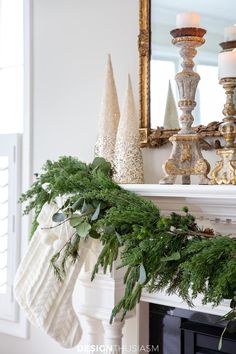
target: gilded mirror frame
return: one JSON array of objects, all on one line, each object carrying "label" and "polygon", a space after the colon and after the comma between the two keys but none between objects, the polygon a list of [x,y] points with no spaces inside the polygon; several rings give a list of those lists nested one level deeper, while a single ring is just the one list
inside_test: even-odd
[{"label": "gilded mirror frame", "polygon": [[[140,139],[141,147],[157,148],[169,142],[169,138],[174,134],[178,132],[178,129],[165,129],[161,127],[157,127],[157,129],[152,129],[150,119],[150,104],[151,100],[150,87],[150,79],[151,41],[151,0],[139,0],[139,29],[140,27],[138,44],[139,48],[139,69],[140,83],[139,87],[140,91]],[[194,128],[195,131],[199,133],[203,137],[220,137],[220,134],[218,130],[220,123],[215,121],[210,123],[206,126],[200,125]],[[218,147],[218,140],[210,143],[203,139],[201,145],[204,150],[209,150]]]}]

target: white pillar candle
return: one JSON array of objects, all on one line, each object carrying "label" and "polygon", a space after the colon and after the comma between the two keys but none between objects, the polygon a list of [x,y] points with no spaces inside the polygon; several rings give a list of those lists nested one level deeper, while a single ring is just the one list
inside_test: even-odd
[{"label": "white pillar candle", "polygon": [[236,25],[232,25],[234,26],[226,27],[224,30],[224,40],[225,42],[230,41],[236,41]]},{"label": "white pillar candle", "polygon": [[219,53],[218,60],[219,79],[223,78],[227,78],[231,77],[236,78],[236,50],[232,50],[234,51],[228,51]]},{"label": "white pillar candle", "polygon": [[195,27],[193,28],[199,27],[200,23],[200,17],[198,13],[192,12],[184,12],[186,13],[181,13],[177,14],[176,19],[176,27],[178,28],[191,27]]}]

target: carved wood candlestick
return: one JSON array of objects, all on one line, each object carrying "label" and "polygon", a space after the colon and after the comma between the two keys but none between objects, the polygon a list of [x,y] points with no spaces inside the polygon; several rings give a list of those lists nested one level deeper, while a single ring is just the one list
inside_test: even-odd
[{"label": "carved wood candlestick", "polygon": [[182,112],[181,116],[179,118],[181,128],[178,134],[173,135],[170,139],[173,145],[171,156],[165,163],[163,167],[166,176],[160,180],[159,184],[173,184],[175,181],[178,175],[182,176],[182,184],[190,184],[190,175],[197,175],[199,178],[199,184],[208,184],[209,180],[207,176],[210,170],[210,164],[203,158],[200,147],[200,143],[201,137],[193,131],[192,126],[194,119],[192,112],[196,105],[195,97],[197,86],[201,76],[193,70],[195,65],[193,59],[196,56],[197,52],[196,48],[204,44],[205,40],[203,37],[206,32],[204,29],[198,28],[183,28],[170,31],[173,38],[172,42],[175,46],[180,47],[180,54],[183,59],[182,66],[183,70],[175,76],[177,84],[180,98],[178,105]]},{"label": "carved wood candlestick", "polygon": [[220,156],[221,160],[217,162],[215,167],[212,173],[212,177],[211,184],[236,184],[236,145],[234,141],[236,136],[236,108],[234,102],[234,94],[236,86],[236,78],[223,78],[219,81],[225,90],[226,96],[226,102],[224,106],[223,113],[225,117],[223,120],[223,124],[220,126],[219,130],[223,136],[226,142],[225,148],[216,150],[216,155]]}]

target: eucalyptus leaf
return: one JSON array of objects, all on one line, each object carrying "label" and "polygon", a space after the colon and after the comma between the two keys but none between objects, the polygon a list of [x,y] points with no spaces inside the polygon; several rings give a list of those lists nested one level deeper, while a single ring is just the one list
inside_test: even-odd
[{"label": "eucalyptus leaf", "polygon": [[72,227],[76,227],[77,226],[83,222],[83,218],[81,216],[77,215],[73,215],[70,219],[70,224]]},{"label": "eucalyptus leaf", "polygon": [[220,321],[229,321],[235,318],[235,315],[233,310],[232,310],[226,314],[225,315],[221,317]]},{"label": "eucalyptus leaf", "polygon": [[182,209],[183,212],[188,213],[188,211],[189,211],[187,206],[184,206]]},{"label": "eucalyptus leaf", "polygon": [[146,271],[142,263],[140,266],[139,272],[140,271],[138,283],[139,282],[140,284],[144,284],[146,280],[147,276],[146,278]]},{"label": "eucalyptus leaf", "polygon": [[54,222],[62,222],[67,219],[67,215],[65,213],[61,212],[56,212],[58,213],[53,214],[52,219]]},{"label": "eucalyptus leaf", "polygon": [[81,209],[81,213],[84,214],[87,210],[87,205],[85,200],[84,199],[83,205]]},{"label": "eucalyptus leaf", "polygon": [[119,243],[121,245],[123,242],[120,234],[116,231],[115,233]]},{"label": "eucalyptus leaf", "polygon": [[91,166],[94,170],[95,169],[99,167],[103,164],[107,162],[104,158],[100,157],[95,157],[92,163],[91,162]]},{"label": "eucalyptus leaf", "polygon": [[64,203],[62,207],[61,206],[61,210],[62,210],[68,207],[70,203],[70,198],[68,198]]},{"label": "eucalyptus leaf", "polygon": [[218,345],[218,350],[221,351],[223,342],[223,337],[225,332],[227,328],[225,326],[224,330],[223,330],[221,335],[220,338]]},{"label": "eucalyptus leaf", "polygon": [[74,211],[78,210],[80,207],[83,199],[81,198],[79,199],[72,205],[71,209]]},{"label": "eucalyptus leaf", "polygon": [[94,213],[94,206],[93,208],[92,204],[87,204],[87,209],[85,213],[83,214],[89,215],[93,213]]},{"label": "eucalyptus leaf", "polygon": [[99,170],[105,174],[106,175],[110,175],[112,170],[111,168],[111,164],[108,162],[104,163],[104,164],[100,166]]},{"label": "eucalyptus leaf", "polygon": [[100,157],[96,157],[92,163],[91,166],[92,167],[94,171],[96,171],[98,170],[102,172],[106,175],[108,175],[110,174],[112,170],[110,162],[106,161],[104,158]]},{"label": "eucalyptus leaf", "polygon": [[230,307],[233,309],[236,308],[236,302],[234,298],[233,298],[230,303]]},{"label": "eucalyptus leaf", "polygon": [[167,257],[163,257],[160,259],[162,262],[175,261],[180,260],[181,256],[179,252],[176,252],[171,255]]},{"label": "eucalyptus leaf", "polygon": [[91,221],[93,221],[97,220],[100,213],[100,205],[99,203],[94,213],[91,218]]},{"label": "eucalyptus leaf", "polygon": [[94,229],[90,229],[89,234],[90,237],[95,239],[99,239],[100,238],[100,234],[95,230]]},{"label": "eucalyptus leaf", "polygon": [[86,222],[84,222],[80,224],[76,227],[76,230],[79,236],[83,238],[87,236],[88,235],[91,228],[91,225]]},{"label": "eucalyptus leaf", "polygon": [[80,214],[86,215],[90,215],[94,212],[94,208],[91,204],[87,204],[85,201],[80,211],[82,213]]},{"label": "eucalyptus leaf", "polygon": [[102,228],[102,232],[106,233],[107,234],[113,233],[114,231],[114,227],[111,225],[106,225]]}]

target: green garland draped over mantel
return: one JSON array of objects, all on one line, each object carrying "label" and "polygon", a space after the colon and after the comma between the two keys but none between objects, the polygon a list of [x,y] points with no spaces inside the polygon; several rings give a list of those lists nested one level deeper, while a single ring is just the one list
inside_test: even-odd
[{"label": "green garland draped over mantel", "polygon": [[112,181],[112,169],[110,163],[101,158],[95,158],[91,164],[86,164],[73,157],[61,157],[57,162],[47,161],[41,174],[36,176],[36,180],[28,191],[21,196],[20,201],[27,202],[25,209],[25,214],[35,210],[35,216],[32,227],[32,235],[38,226],[37,217],[45,203],[51,203],[58,195],[66,198],[63,206],[53,216],[52,221],[59,223],[69,223],[74,228],[74,232],[61,250],[56,253],[50,261],[59,280],[63,281],[67,262],[79,261],[79,248],[81,239],[92,238],[99,239],[102,245],[102,249],[93,270],[92,281],[101,266],[106,271],[111,268],[119,253],[120,257],[120,267],[126,267],[126,273],[124,277],[125,289],[124,296],[112,311],[111,322],[119,312],[122,320],[128,311],[133,309],[140,300],[142,291],[145,287],[149,293],[164,290],[169,294],[176,294],[193,307],[193,301],[199,294],[203,295],[203,304],[210,303],[216,306],[224,299],[231,299],[231,311],[225,315],[224,320],[228,321],[226,329],[231,332],[236,331],[236,240],[230,236],[217,234],[212,229],[201,229],[197,224],[193,215],[189,214],[188,210],[185,206],[182,214],[173,213],[168,217],[162,216],[158,207],[151,202],[135,194],[123,189]]}]

